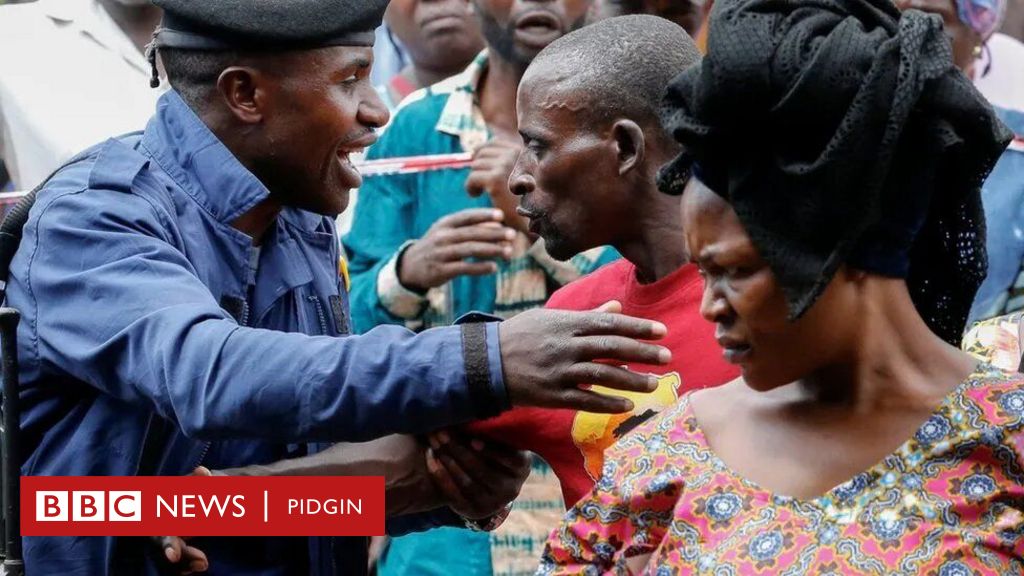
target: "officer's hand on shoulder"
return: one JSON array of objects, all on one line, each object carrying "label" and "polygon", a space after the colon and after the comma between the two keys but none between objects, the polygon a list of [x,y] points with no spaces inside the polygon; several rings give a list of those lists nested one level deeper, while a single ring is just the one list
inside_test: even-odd
[{"label": "officer's hand on shoulder", "polygon": [[626,363],[665,364],[672,360],[668,348],[637,340],[655,340],[663,337],[668,331],[662,323],[622,315],[619,302],[610,302],[591,312],[577,312],[542,309],[525,312],[499,324],[500,347],[506,388],[512,405],[567,408],[599,413],[621,413],[633,409],[632,403],[625,398],[606,396],[580,386],[594,384],[625,391],[652,392],[657,386],[656,376],[635,373],[619,366]]}]

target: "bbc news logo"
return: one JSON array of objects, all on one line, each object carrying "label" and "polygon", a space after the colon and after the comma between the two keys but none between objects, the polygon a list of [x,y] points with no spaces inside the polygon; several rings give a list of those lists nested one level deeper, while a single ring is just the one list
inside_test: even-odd
[{"label": "bbc news logo", "polygon": [[169,535],[209,536],[375,536],[384,534],[384,477],[187,477],[21,477],[21,529],[24,536],[146,536]]},{"label": "bbc news logo", "polygon": [[36,496],[35,517],[37,522],[142,522],[142,491],[37,491]]}]

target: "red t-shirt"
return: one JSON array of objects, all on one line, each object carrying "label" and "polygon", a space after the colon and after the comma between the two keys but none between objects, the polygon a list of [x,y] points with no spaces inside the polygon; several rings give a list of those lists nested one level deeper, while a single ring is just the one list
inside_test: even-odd
[{"label": "red t-shirt", "polygon": [[665,367],[640,364],[627,365],[635,371],[660,375],[660,384],[657,390],[648,394],[629,393],[594,387],[603,392],[629,397],[635,404],[633,413],[605,415],[562,409],[518,408],[491,419],[467,425],[467,432],[539,454],[550,465],[560,481],[566,506],[570,506],[589,492],[601,474],[604,451],[627,432],[674,402],[683,392],[723,384],[739,376],[738,368],[725,362],[722,352],[714,339],[714,326],[701,317],[699,311],[703,286],[697,267],[690,264],[653,284],[641,285],[636,279],[634,265],[623,259],[601,268],[589,275],[558,290],[547,303],[548,309],[591,310],[612,299],[622,302],[624,314],[660,321],[668,327],[668,335],[658,342],[673,351],[673,361]]}]

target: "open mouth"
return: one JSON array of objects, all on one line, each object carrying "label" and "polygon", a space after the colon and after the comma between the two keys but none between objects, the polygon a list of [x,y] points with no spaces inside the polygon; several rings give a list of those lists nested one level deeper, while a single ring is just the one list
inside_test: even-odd
[{"label": "open mouth", "polygon": [[521,42],[532,47],[542,48],[563,34],[562,23],[555,15],[545,10],[533,10],[519,17],[515,22],[515,33]]},{"label": "open mouth", "polygon": [[346,186],[350,188],[359,188],[362,184],[362,177],[355,165],[353,161],[353,156],[361,154],[370,146],[377,141],[378,137],[375,132],[371,131],[341,143],[336,150],[338,162]]},{"label": "open mouth", "polygon": [[364,150],[365,149],[361,148],[356,149],[338,150],[338,158],[341,163],[345,165],[353,167],[355,170],[354,164],[352,161],[352,156],[361,154]]},{"label": "open mouth", "polygon": [[376,132],[370,131],[356,138],[351,139],[340,144],[337,149],[337,153],[339,160],[348,165],[352,165],[351,156],[362,154],[365,150],[376,142],[378,138]]},{"label": "open mouth", "polygon": [[521,16],[516,20],[515,27],[522,30],[536,29],[539,30],[561,30],[561,23],[557,17],[549,12],[544,10],[534,10]]}]

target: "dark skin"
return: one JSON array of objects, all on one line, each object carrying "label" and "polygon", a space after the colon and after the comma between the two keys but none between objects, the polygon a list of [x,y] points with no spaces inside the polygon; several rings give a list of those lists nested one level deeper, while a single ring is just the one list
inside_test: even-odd
[{"label": "dark skin", "polygon": [[[490,218],[468,211],[453,224],[449,221],[433,228],[405,251],[399,263],[398,276],[404,286],[420,292],[439,286],[460,275],[488,275],[498,270],[492,260],[511,256],[510,241],[515,236],[508,231],[527,231],[526,220],[516,214],[517,201],[509,190],[508,179],[522,146],[517,132],[516,91],[529,63],[545,46],[573,28],[585,15],[590,2],[582,0],[562,0],[543,2],[528,0],[477,0],[469,4],[485,28],[485,38],[490,49],[488,67],[479,87],[479,107],[493,139],[476,150],[465,190],[473,197],[489,194],[493,204],[501,213]],[[470,258],[484,261],[470,267],[460,264]],[[496,223],[509,230],[496,228]]]},{"label": "dark skin", "polygon": [[466,9],[466,0],[393,0],[388,6],[385,16],[385,21],[392,32],[401,42],[413,64],[402,73],[418,87],[428,86],[461,72],[484,47],[478,21]]},{"label": "dark skin", "polygon": [[267,186],[270,196],[234,224],[258,242],[285,205],[332,217],[344,211],[348,204],[350,190],[361,185],[361,178],[348,158],[376,141],[375,130],[386,124],[390,115],[369,82],[372,48],[339,46],[311,50],[265,55],[226,69],[221,73],[209,106],[200,112],[202,119],[243,164]]},{"label": "dark skin", "polygon": [[691,36],[695,36],[703,21],[704,12],[701,6],[689,0],[595,0],[587,20],[593,22],[613,17],[632,14],[646,14],[655,15],[674,22],[686,30]]},{"label": "dark skin", "polygon": [[557,82],[558,71],[554,66],[545,64],[532,67],[520,86],[518,102],[519,128],[524,147],[511,174],[511,192],[520,198],[520,213],[529,218],[530,231],[544,238],[546,248],[553,257],[565,259],[585,250],[610,244],[637,267],[638,280],[643,283],[654,282],[674,272],[689,260],[683,235],[678,198],[661,193],[656,186],[657,169],[672,158],[677,149],[653,118],[620,117],[598,124],[576,110],[585,99],[584,88]]},{"label": "dark skin", "polygon": [[[372,51],[361,47],[336,47],[269,55],[224,69],[208,102],[198,114],[235,156],[268,188],[270,196],[234,222],[234,227],[250,236],[257,245],[285,205],[332,217],[346,208],[350,189],[361,184],[361,177],[342,157],[374,142],[376,128],[387,121],[388,113],[368,79]],[[533,311],[501,323],[499,330],[505,386],[513,406],[569,407],[594,412],[624,412],[632,408],[623,399],[607,397],[577,388],[577,383],[592,382],[616,388],[647,392],[656,385],[656,379],[593,362],[600,358],[654,364],[668,362],[668,350],[633,339],[659,339],[666,329],[662,324],[617,315],[622,307],[614,305],[591,312]]]},{"label": "dark skin", "polygon": [[[360,47],[334,47],[315,50],[260,55],[224,69],[196,112],[233,155],[269,189],[269,196],[232,224],[258,245],[285,206],[329,216],[336,215],[346,208],[350,189],[361,184],[361,178],[344,157],[376,140],[375,129],[387,122],[388,112],[367,79],[373,51]],[[498,331],[505,389],[512,405],[573,408],[594,412],[625,412],[633,409],[630,401],[579,388],[580,383],[597,383],[613,388],[649,393],[658,384],[654,376],[637,374],[596,360],[610,359],[624,363],[665,364],[672,358],[669,350],[640,340],[657,340],[667,331],[660,323],[622,316],[619,304],[613,302],[592,312],[530,311],[500,324]],[[472,507],[501,492],[493,483],[470,490],[461,480],[507,482],[519,454],[491,456],[463,450],[449,440],[431,451],[427,464],[436,473],[439,463],[446,471],[455,463],[448,486],[458,488],[451,498],[455,506],[473,515],[482,509]],[[200,558],[189,552],[178,567],[187,573]],[[180,542],[168,549],[169,557],[178,557],[189,548]],[[476,461],[499,474],[483,472],[476,465],[460,463],[460,457]]]},{"label": "dark skin", "polygon": [[[430,447],[426,448],[417,440],[408,436],[390,436],[362,444],[341,443],[315,455],[268,464],[213,472],[203,467],[197,468],[192,475],[209,476],[385,476],[386,512],[388,517],[424,512],[447,506],[465,518],[484,519],[496,513],[517,496],[530,471],[530,458],[528,454],[475,440],[470,441],[442,432],[429,437]],[[208,560],[201,550],[188,544],[188,539],[176,537],[161,537],[156,542],[178,574],[202,573],[208,569]]]},{"label": "dark skin", "polygon": [[933,335],[915,310],[904,281],[842,268],[821,297],[803,317],[790,323],[781,289],[729,205],[694,179],[687,187],[681,208],[688,248],[707,279],[701,313],[718,327],[716,333],[728,359],[741,367],[743,377],[710,393],[701,390],[693,395],[693,408],[703,433],[718,456],[738,474],[775,493],[803,499],[817,498],[880,461],[911,437],[956,386],[972,372],[977,361]]},{"label": "dark skin", "polygon": [[162,10],[146,0],[99,0],[99,2],[111,17],[132,41],[140,52],[144,52],[146,47],[152,39],[153,32],[159,24],[162,17]]}]

